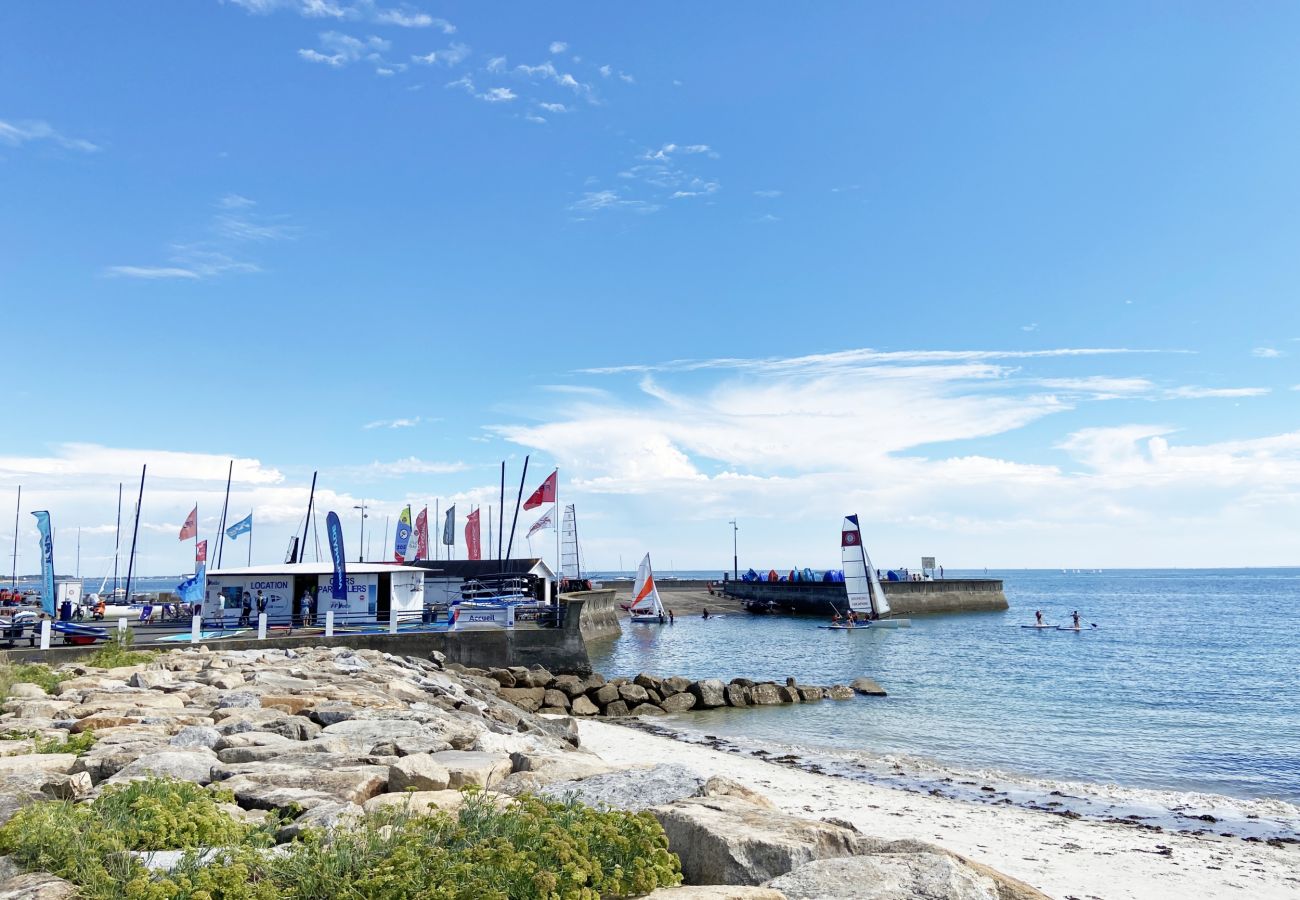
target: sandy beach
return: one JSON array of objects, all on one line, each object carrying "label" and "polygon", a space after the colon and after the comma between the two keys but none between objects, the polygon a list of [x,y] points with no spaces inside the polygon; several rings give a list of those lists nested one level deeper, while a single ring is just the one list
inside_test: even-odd
[{"label": "sandy beach", "polygon": [[625,726],[586,720],[579,722],[583,746],[610,762],[627,765],[673,762],[705,776],[726,775],[763,792],[784,812],[812,818],[834,817],[849,821],[866,834],[930,841],[1014,876],[1057,898],[1084,900],[1145,900],[1230,897],[1291,899],[1300,896],[1300,846],[1275,847],[1233,838],[1195,836],[1080,820],[1010,806],[998,808],[882,787],[804,771],[742,755],[673,740]]}]

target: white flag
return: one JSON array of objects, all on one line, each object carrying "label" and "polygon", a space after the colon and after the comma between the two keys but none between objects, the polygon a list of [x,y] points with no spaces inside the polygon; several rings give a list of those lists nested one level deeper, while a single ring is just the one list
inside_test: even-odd
[{"label": "white flag", "polygon": [[550,510],[538,519],[531,527],[525,538],[531,538],[538,531],[553,527],[552,515],[554,511],[554,505]]}]

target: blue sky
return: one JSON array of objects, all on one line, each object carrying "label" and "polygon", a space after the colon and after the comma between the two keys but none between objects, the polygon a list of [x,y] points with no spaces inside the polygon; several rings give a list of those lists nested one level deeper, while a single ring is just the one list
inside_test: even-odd
[{"label": "blue sky", "polygon": [[[560,465],[562,498],[578,503],[588,564],[608,568],[651,551],[660,568],[722,568],[730,557],[730,518],[742,520],[742,561],[765,567],[832,564],[840,514],[859,511],[878,562],[900,566],[932,553],[951,566],[1295,564],[1300,488],[1299,254],[1300,60],[1293,47],[1300,11],[1287,4],[814,4],[517,5],[346,0],[207,0],[142,7],[14,1],[0,6],[0,301],[10,357],[0,491],[83,531],[83,572],[105,565],[117,485],[151,463],[142,523],[146,571],[182,571],[189,552],[170,538],[196,498],[212,532],[228,459],[238,459],[233,507],[256,510],[258,556],[281,557],[317,468],[326,509],[371,500],[379,523],[407,502],[489,503],[503,456],[515,480],[525,452],[538,478]],[[19,561],[35,561],[35,529],[22,521]]]}]

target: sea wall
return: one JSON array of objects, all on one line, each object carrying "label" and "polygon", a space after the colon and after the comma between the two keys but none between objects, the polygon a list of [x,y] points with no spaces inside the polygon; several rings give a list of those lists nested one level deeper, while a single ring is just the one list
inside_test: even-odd
[{"label": "sea wall", "polygon": [[[563,594],[560,600],[571,603],[577,599],[582,605],[578,617],[580,634],[584,640],[593,640],[618,637],[622,632],[618,614],[619,610],[616,600],[616,590],[612,588]],[[570,605],[570,616],[575,608]]]},{"label": "sea wall", "polygon": [[[1001,579],[941,579],[931,581],[883,582],[882,586],[894,612],[899,615],[914,615],[940,612],[1006,610],[1008,606]],[[727,595],[743,600],[770,600],[780,612],[815,615],[830,615],[832,608],[842,613],[846,611],[847,597],[844,584],[829,582],[730,582],[726,583]]]},{"label": "sea wall", "polygon": [[[584,597],[567,596],[568,607],[562,628],[517,627],[512,629],[472,630],[453,632],[401,632],[395,635],[383,633],[338,635],[328,638],[320,634],[275,636],[265,639],[228,639],[201,642],[219,650],[294,649],[309,647],[337,647],[380,651],[397,655],[430,658],[434,652],[441,653],[447,662],[478,668],[539,665],[552,670],[580,672],[590,671],[590,662],[580,625],[585,609]],[[70,647],[54,646],[48,652],[37,649],[0,651],[0,662],[45,662],[55,665],[75,661],[95,653],[97,646]],[[136,648],[168,650],[177,646],[139,644]]]}]

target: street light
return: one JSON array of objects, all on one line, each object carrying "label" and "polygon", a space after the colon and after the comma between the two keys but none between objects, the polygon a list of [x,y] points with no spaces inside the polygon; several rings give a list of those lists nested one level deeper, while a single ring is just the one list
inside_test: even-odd
[{"label": "street light", "polygon": [[361,520],[360,535],[358,547],[358,562],[364,562],[364,524],[367,517],[365,500],[361,505],[354,505],[353,509],[361,511]]},{"label": "street light", "polygon": [[737,521],[733,519],[729,522],[733,527],[733,580],[739,580],[738,571],[738,526]]}]

